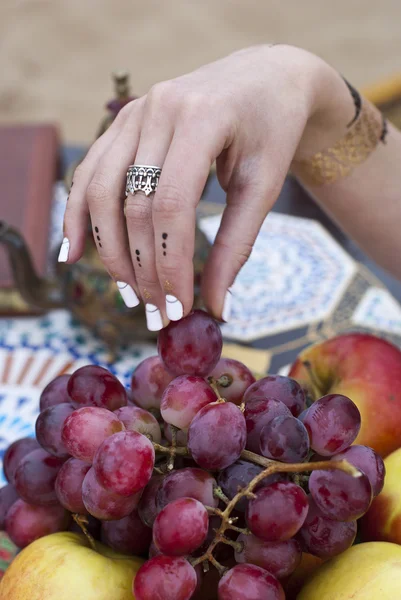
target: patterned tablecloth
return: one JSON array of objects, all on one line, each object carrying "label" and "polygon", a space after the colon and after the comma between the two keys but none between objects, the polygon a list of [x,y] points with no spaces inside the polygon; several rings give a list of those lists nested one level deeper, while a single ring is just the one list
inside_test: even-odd
[{"label": "patterned tablecloth", "polygon": [[[263,225],[250,259],[234,283],[232,318],[222,329],[225,340],[225,355],[240,358],[257,372],[285,372],[299,350],[308,344],[347,330],[365,330],[378,333],[401,346],[401,308],[398,302],[370,271],[352,258],[319,221],[272,212]],[[155,354],[155,345],[140,343],[121,348],[114,363],[108,364],[108,349],[86,329],[73,319],[67,311],[57,310],[40,317],[0,319],[0,461],[8,444],[20,437],[33,435],[41,389],[55,376],[89,363],[99,364],[110,368],[127,387],[135,366],[146,357]],[[60,242],[61,224],[67,195],[61,183],[56,188],[49,250],[53,252]],[[213,240],[220,222],[222,206],[217,204],[202,208],[199,224],[209,240]],[[9,541],[0,538],[0,560],[10,552]]]}]

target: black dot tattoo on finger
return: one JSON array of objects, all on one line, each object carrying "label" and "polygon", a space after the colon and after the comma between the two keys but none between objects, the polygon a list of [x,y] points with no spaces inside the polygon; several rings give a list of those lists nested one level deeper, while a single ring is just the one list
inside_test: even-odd
[{"label": "black dot tattoo on finger", "polygon": [[101,239],[99,233],[99,229],[96,225],[94,228],[94,232],[95,231],[97,235],[96,234],[96,239],[98,243],[98,245],[101,249],[102,248]]},{"label": "black dot tattoo on finger", "polygon": [[167,244],[165,240],[167,240],[168,234],[166,233],[162,233],[162,238],[164,241],[162,243],[163,252],[163,256],[166,256],[167,252],[166,253],[167,248]]},{"label": "black dot tattoo on finger", "polygon": [[72,180],[70,187],[67,197],[67,202],[68,202],[70,195],[73,185],[74,182]]},{"label": "black dot tattoo on finger", "polygon": [[138,263],[139,267],[142,267],[140,255],[140,253],[139,249],[136,249],[135,251],[136,255],[136,259]]}]

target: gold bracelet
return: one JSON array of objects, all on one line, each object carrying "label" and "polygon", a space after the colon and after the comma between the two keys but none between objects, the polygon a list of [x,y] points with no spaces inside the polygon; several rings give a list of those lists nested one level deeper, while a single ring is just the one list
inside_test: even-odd
[{"label": "gold bracelet", "polygon": [[381,142],[385,143],[385,139],[387,132],[387,124],[380,111],[369,102],[363,98],[358,116],[351,124],[345,136],[332,147],[318,152],[309,159],[295,162],[296,172],[306,184],[317,186],[333,183],[350,174],[354,168],[364,162]]}]

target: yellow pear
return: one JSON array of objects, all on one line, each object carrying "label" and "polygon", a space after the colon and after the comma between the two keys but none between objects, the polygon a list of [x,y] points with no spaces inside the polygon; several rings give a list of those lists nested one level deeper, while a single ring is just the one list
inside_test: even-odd
[{"label": "yellow pear", "polygon": [[144,561],[138,558],[121,555],[95,541],[96,551],[85,536],[69,532],[54,534],[40,538],[27,547],[16,557],[7,570],[0,584],[0,600],[133,600],[132,587],[133,578]]},{"label": "yellow pear", "polygon": [[384,542],[369,542],[352,547],[340,555],[323,564],[311,577],[298,595],[296,600],[397,600],[401,598],[401,545]]}]

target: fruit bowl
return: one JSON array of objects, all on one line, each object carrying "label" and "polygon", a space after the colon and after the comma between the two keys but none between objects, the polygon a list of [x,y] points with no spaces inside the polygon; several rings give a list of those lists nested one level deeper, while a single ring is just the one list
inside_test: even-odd
[{"label": "fruit bowl", "polygon": [[[40,394],[35,438],[23,437],[6,448],[3,465],[7,485],[0,490],[0,519],[2,527],[22,551],[0,583],[0,600],[64,600],[79,593],[80,600],[133,600],[202,600],[284,600],[286,583],[299,566],[303,552],[325,561],[346,551],[356,541],[357,523],[383,488],[385,471],[381,457],[370,447],[354,443],[361,429],[361,414],[353,400],[338,391],[311,400],[296,380],[280,375],[269,375],[256,381],[250,370],[239,361],[221,358],[222,336],[218,324],[204,312],[197,309],[187,317],[171,324],[158,335],[158,355],[144,359],[133,372],[130,391],[106,368],[88,364],[52,379]],[[103,570],[112,574],[102,586]],[[66,573],[65,562],[74,565]]]}]

